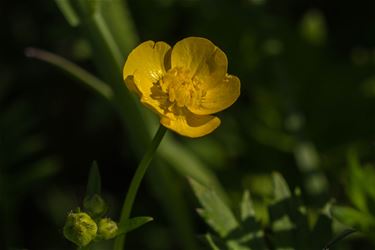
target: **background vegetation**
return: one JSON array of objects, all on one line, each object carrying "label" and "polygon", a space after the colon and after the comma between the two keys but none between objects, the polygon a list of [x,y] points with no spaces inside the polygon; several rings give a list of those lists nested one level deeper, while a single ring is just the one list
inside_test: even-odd
[{"label": "background vegetation", "polygon": [[[74,12],[66,11],[63,6],[66,1],[0,1],[1,50],[0,63],[0,249],[71,249],[72,245],[62,237],[62,229],[67,213],[81,204],[92,160],[97,160],[102,176],[103,195],[110,205],[110,216],[116,219],[135,168],[150,139],[146,132],[148,122],[141,122],[139,113],[148,111],[136,109],[121,98],[116,102],[123,110],[114,109],[105,99],[56,67],[25,56],[25,49],[30,46],[44,49],[69,59],[106,82],[118,93],[122,91],[120,68],[130,50],[141,40],[165,41],[171,44],[187,36],[202,36],[208,38],[226,52],[229,60],[229,72],[240,77],[242,84],[242,95],[235,105],[220,114],[222,125],[212,135],[199,139],[187,139],[170,133],[160,156],[151,167],[138,195],[133,214],[152,216],[155,220],[128,235],[128,249],[206,249],[205,240],[200,237],[210,230],[194,209],[205,205],[195,197],[187,177],[199,179],[216,190],[234,212],[244,191],[249,189],[260,226],[267,229],[272,218],[266,207],[273,202],[272,172],[277,171],[284,177],[290,189],[300,188],[300,198],[310,211],[309,220],[314,222],[320,209],[329,201],[335,200],[333,211],[335,218],[333,236],[352,226],[361,231],[335,246],[339,249],[374,249],[375,207],[374,175],[375,153],[375,2],[368,0],[353,2],[337,1],[215,0],[103,0],[99,1],[71,1]],[[111,36],[105,36],[91,15],[99,12]],[[118,45],[119,53],[109,54],[114,51],[108,38],[112,37]],[[305,249],[316,249],[307,244]]]}]

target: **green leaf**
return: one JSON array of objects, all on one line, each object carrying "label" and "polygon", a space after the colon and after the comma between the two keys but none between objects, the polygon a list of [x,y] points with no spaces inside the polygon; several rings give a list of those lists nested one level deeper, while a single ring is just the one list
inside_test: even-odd
[{"label": "green leaf", "polygon": [[361,211],[368,211],[366,193],[366,188],[372,185],[366,185],[365,177],[360,164],[357,153],[354,151],[350,151],[347,156],[347,160],[349,165],[348,172],[348,182],[347,193],[351,202]]},{"label": "green leaf", "polygon": [[301,178],[303,179],[303,184],[305,192],[309,199],[316,204],[323,205],[327,198],[328,194],[328,182],[325,176],[319,167],[319,155],[313,143],[309,141],[303,140],[298,140],[294,148],[294,153],[296,162],[301,174]]},{"label": "green leaf", "polygon": [[[332,222],[329,213],[330,203],[323,209],[312,230],[309,226],[307,216],[308,211],[301,201],[301,190],[296,188],[293,196],[284,178],[279,173],[273,173],[272,177],[273,181],[274,197],[269,209],[270,225],[266,226],[272,230],[268,231],[267,238],[272,245],[272,249],[281,250],[291,250],[306,249],[306,245],[311,249],[321,249],[332,237]],[[263,250],[270,249],[265,239],[265,232],[256,218],[249,192],[245,190],[240,206],[240,216],[241,220],[237,222],[227,205],[215,195],[210,188],[191,179],[191,184],[195,193],[203,208],[198,210],[198,212],[210,227],[214,229],[218,234],[219,238],[214,235],[208,234],[205,236],[211,249],[215,250],[219,249],[232,250]],[[234,222],[230,227],[220,220],[233,220]]]},{"label": "green leaf", "polygon": [[256,220],[250,197],[249,191],[244,192],[243,199],[241,203],[241,223],[240,225],[229,208],[219,196],[209,188],[193,180],[190,181],[190,182],[197,197],[204,209],[198,209],[197,211],[210,227],[217,232],[220,237],[220,240],[211,235],[206,235],[207,240],[212,249],[244,250],[249,250],[253,249],[260,250],[267,249],[264,238],[264,233],[260,225]]},{"label": "green leaf", "polygon": [[328,242],[333,236],[332,223],[332,219],[330,213],[331,208],[333,203],[329,202],[325,205],[325,206],[320,213],[311,233],[310,234],[310,239],[315,239],[311,241],[311,246],[315,249],[321,249],[322,247],[322,243],[324,242]]},{"label": "green leaf", "polygon": [[250,192],[247,190],[246,190],[243,195],[243,197],[240,205],[241,209],[241,220],[244,221],[249,218],[254,217],[255,217],[255,214],[250,197]]},{"label": "green leaf", "polygon": [[81,0],[81,2],[85,2],[85,4],[88,8],[86,9],[89,10],[89,15],[93,15],[100,14],[100,11],[104,1],[102,0]]},{"label": "green leaf", "polygon": [[69,0],[55,0],[56,3],[58,7],[63,14],[66,19],[71,26],[75,27],[79,25],[80,24],[80,20],[77,14],[71,4]]},{"label": "green leaf", "polygon": [[[302,249],[304,245],[308,242],[309,236],[309,229],[304,207],[302,206],[299,198],[297,197],[292,197],[290,190],[284,178],[278,173],[273,173],[272,175],[274,190],[274,201],[269,207],[269,212],[272,231],[273,231],[272,240],[276,247],[276,249]],[[298,189],[296,192],[297,196],[298,196]]]},{"label": "green leaf", "polygon": [[205,221],[209,225],[222,237],[225,237],[231,232],[239,226],[238,222],[229,208],[221,198],[211,189],[203,185],[192,179],[190,179],[190,183],[196,196],[203,207],[203,209],[199,209],[198,212]]},{"label": "green leaf", "polygon": [[[250,250],[252,249],[248,246],[236,240],[228,240],[227,243],[228,249],[231,250]],[[256,250],[258,250],[257,248]]]},{"label": "green leaf", "polygon": [[128,1],[118,0],[111,0],[106,2],[105,6],[106,7],[102,9],[101,13],[106,21],[108,28],[110,28],[112,34],[120,49],[125,55],[131,51],[140,40],[134,23],[131,18],[132,14],[129,9],[127,5]]},{"label": "green leaf", "polygon": [[118,235],[119,235],[127,233],[134,230],[151,221],[153,221],[153,218],[151,217],[144,216],[142,217],[136,217],[128,219],[118,230],[117,236]]},{"label": "green leaf", "polygon": [[285,180],[281,175],[280,173],[274,172],[273,171],[272,176],[274,191],[274,201],[278,201],[283,200],[287,198],[291,197],[291,193],[289,188]]},{"label": "green leaf", "polygon": [[207,234],[206,233],[205,238],[207,241],[212,250],[227,250],[227,248],[223,242],[219,239],[218,238],[211,235],[212,234]]},{"label": "green leaf", "polygon": [[240,215],[241,221],[240,226],[227,237],[227,244],[229,249],[238,250],[263,250],[267,249],[266,242],[264,236],[264,231],[256,217],[251,198],[250,193],[247,189],[243,195],[242,200],[240,204]]},{"label": "green leaf", "polygon": [[351,207],[345,206],[333,206],[331,212],[332,212],[332,216],[344,224],[351,227],[356,228],[361,231],[365,233],[372,233],[375,228],[375,218],[371,215],[367,213],[363,212],[362,212]]},{"label": "green leaf", "polygon": [[101,192],[101,178],[98,166],[96,161],[94,161],[91,166],[88,178],[88,180],[86,192],[86,196],[92,196],[95,194],[100,194]]},{"label": "green leaf", "polygon": [[374,166],[369,165],[361,166],[358,156],[356,152],[352,150],[348,154],[349,173],[348,174],[348,185],[347,192],[350,199],[353,204],[360,210],[367,213],[374,214],[375,212],[375,186],[373,185],[373,181],[375,178],[375,173]]},{"label": "green leaf", "polygon": [[243,197],[240,205],[241,211],[241,233],[238,238],[237,241],[241,242],[242,244],[251,247],[248,249],[254,249],[258,250],[267,249],[265,242],[263,229],[262,229],[260,224],[255,217],[255,213],[251,199],[250,193],[247,189],[243,195]]},{"label": "green leaf", "polygon": [[272,228],[275,232],[280,231],[287,231],[292,230],[295,226],[291,219],[289,215],[290,213],[290,208],[292,208],[292,201],[290,189],[281,174],[274,172],[272,173],[273,189],[273,199],[272,203],[269,207],[270,220],[272,224]]}]

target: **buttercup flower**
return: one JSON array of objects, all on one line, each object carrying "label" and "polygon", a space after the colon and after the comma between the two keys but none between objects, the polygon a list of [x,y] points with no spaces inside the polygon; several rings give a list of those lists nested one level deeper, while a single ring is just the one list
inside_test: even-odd
[{"label": "buttercup flower", "polygon": [[220,118],[211,115],[227,108],[233,104],[240,95],[240,81],[238,77],[227,74],[227,68],[228,62],[225,53],[208,40],[204,38],[190,37],[177,42],[173,48],[164,42],[147,41],[142,43],[129,54],[123,70],[123,77],[128,88],[139,96],[142,103],[158,114],[162,125],[182,135],[190,137],[199,137],[210,133],[220,125]]}]

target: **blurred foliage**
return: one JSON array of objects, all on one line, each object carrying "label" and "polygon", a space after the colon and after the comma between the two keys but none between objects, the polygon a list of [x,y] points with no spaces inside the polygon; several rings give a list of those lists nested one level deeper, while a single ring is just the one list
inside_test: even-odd
[{"label": "blurred foliage", "polygon": [[6,74],[2,76],[0,96],[0,160],[0,217],[2,222],[0,228],[0,233],[3,240],[0,244],[0,249],[16,240],[15,236],[23,230],[20,226],[17,217],[23,203],[24,197],[40,191],[59,170],[60,166],[53,155],[48,149],[42,131],[38,127],[40,120],[32,115],[28,101],[23,98],[13,99],[13,96],[23,96],[25,93],[17,93],[12,87]]},{"label": "blurred foliage", "polygon": [[[218,236],[213,235],[209,233],[205,235],[206,239],[213,250],[222,249],[234,250],[269,249],[326,249],[325,247],[333,235],[332,220],[329,212],[330,204],[326,204],[325,208],[317,212],[308,208],[302,203],[300,190],[296,189],[293,196],[286,182],[280,174],[275,173],[272,175],[273,187],[273,195],[272,199],[268,205],[269,220],[262,222],[256,214],[248,191],[244,192],[242,200],[239,206],[241,212],[237,213],[233,213],[230,209],[213,190],[193,180],[191,182],[192,187],[203,208],[197,211],[209,226],[215,231]],[[314,222],[312,223],[310,217],[314,217]]]},{"label": "blurred foliage", "polygon": [[[253,213],[245,194],[243,203],[248,216],[256,219],[244,237],[266,227],[265,235],[275,230],[275,217],[265,208],[274,198],[271,171],[279,171],[292,191],[301,186],[301,196],[290,195],[297,204],[306,204],[307,212],[320,210],[332,197],[336,200],[333,213],[342,223],[364,232],[364,236],[351,237],[338,243],[340,249],[373,249],[374,205],[373,185],[375,126],[375,32],[374,1],[364,0],[360,2],[272,0],[127,0],[77,1],[57,0],[53,1],[0,1],[0,25],[2,32],[0,55],[0,236],[0,249],[22,248],[33,249],[68,249],[72,246],[63,239],[62,226],[69,211],[81,203],[91,162],[96,159],[101,167],[103,181],[102,194],[111,208],[111,218],[116,217],[131,176],[145,145],[133,143],[138,139],[147,144],[149,134],[123,102],[124,114],[115,109],[104,99],[77,83],[77,79],[56,70],[48,65],[25,57],[24,49],[31,46],[45,49],[72,61],[108,84],[116,94],[121,83],[120,69],[127,53],[139,40],[161,40],[172,44],[184,37],[193,35],[207,37],[226,52],[229,60],[229,72],[239,76],[242,83],[242,92],[239,102],[221,114],[222,126],[213,134],[204,138],[193,140],[170,135],[179,146],[161,148],[162,153],[173,160],[167,164],[164,158],[156,160],[155,168],[150,168],[148,182],[144,183],[137,199],[134,216],[148,214],[156,220],[129,234],[129,249],[206,249],[195,242],[187,247],[186,242],[195,241],[207,228],[194,213],[195,200],[184,176],[195,174],[202,179],[215,173],[227,192],[228,198],[218,197],[217,205],[228,207],[222,211],[228,218],[229,228],[242,222],[240,213],[228,205],[230,201],[241,202],[243,190],[250,190]],[[107,44],[119,46],[119,54],[109,54],[98,31],[88,28],[99,9],[111,39]],[[208,237],[212,244],[228,240],[215,230]],[[309,234],[318,216],[307,216]],[[241,234],[235,234],[229,244],[242,244]],[[88,4],[87,12],[76,11],[79,2]],[[129,120],[137,124],[133,132],[123,126]],[[283,214],[299,214],[294,205]],[[276,234],[266,241],[267,245],[279,240]],[[332,236],[341,233],[342,227],[333,228]],[[290,230],[282,239],[288,242]],[[96,249],[109,249],[106,243]],[[302,216],[303,229],[307,219]],[[325,236],[322,230],[316,238]]]},{"label": "blurred foliage", "polygon": [[341,222],[346,225],[348,225],[366,234],[374,242],[375,216],[375,188],[373,184],[375,176],[375,170],[372,164],[361,165],[358,158],[358,154],[351,150],[348,154],[348,163],[349,167],[346,179],[347,184],[346,188],[346,192],[350,202],[355,207],[339,205],[339,204],[334,206],[332,211],[334,216]]}]

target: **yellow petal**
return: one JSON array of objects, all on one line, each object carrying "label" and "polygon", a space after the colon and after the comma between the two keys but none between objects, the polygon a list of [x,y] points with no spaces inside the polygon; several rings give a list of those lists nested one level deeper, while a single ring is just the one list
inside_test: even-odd
[{"label": "yellow petal", "polygon": [[240,81],[238,77],[231,75],[226,75],[222,81],[221,81],[215,86],[206,90],[206,94],[196,102],[194,102],[187,108],[193,113],[199,115],[206,115],[216,113],[225,109],[232,105],[236,101],[240,94]]},{"label": "yellow petal", "polygon": [[123,69],[123,76],[128,89],[135,92],[141,97],[141,101],[151,108],[155,111],[162,112],[160,108],[160,98],[153,98],[152,95],[155,95],[155,85],[162,77],[170,67],[170,54],[171,48],[167,43],[163,42],[145,41],[138,46],[129,54]]},{"label": "yellow petal", "polygon": [[227,64],[228,66],[227,58],[224,52],[217,47],[210,41],[204,38],[196,37],[190,37],[182,40],[176,43],[172,50],[171,60],[171,64],[172,68],[177,67],[188,69],[191,78],[196,77],[200,82],[205,83],[209,83],[213,79],[222,79],[225,75],[227,71]]},{"label": "yellow petal", "polygon": [[194,138],[203,136],[208,134],[215,130],[220,124],[220,118],[213,116],[199,116],[193,114],[186,109],[181,115],[177,115],[169,114],[167,118],[167,116],[162,116],[160,121],[162,125],[180,134],[181,135]]}]

